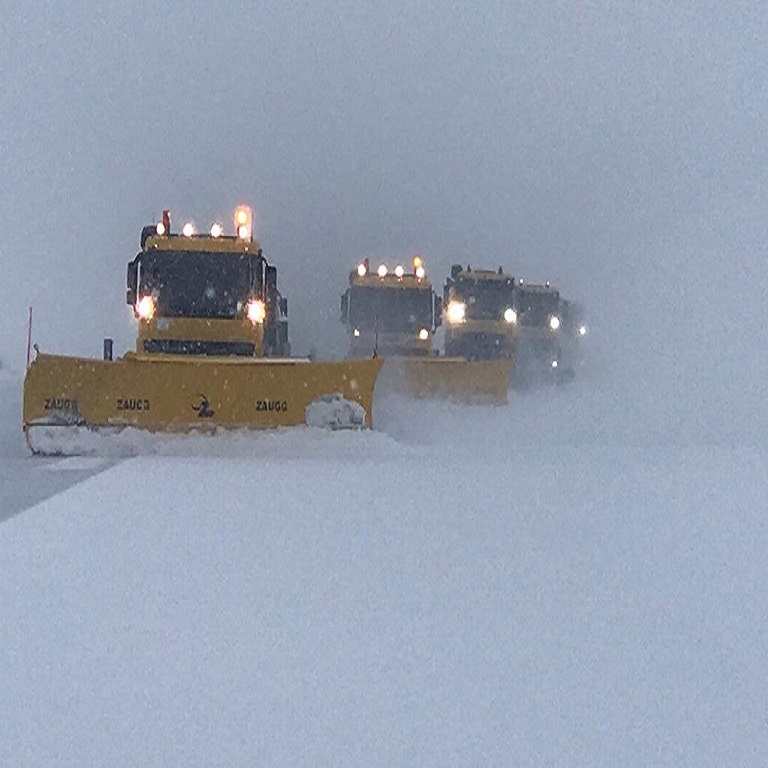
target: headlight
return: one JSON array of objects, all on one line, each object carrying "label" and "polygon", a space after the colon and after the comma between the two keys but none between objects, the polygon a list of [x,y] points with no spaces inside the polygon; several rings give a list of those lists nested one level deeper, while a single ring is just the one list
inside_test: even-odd
[{"label": "headlight", "polygon": [[186,237],[192,237],[195,233],[195,228],[193,222],[188,222],[183,225],[182,234]]},{"label": "headlight", "polygon": [[415,272],[417,279],[422,280],[425,278],[425,273],[426,275],[425,268],[421,265],[416,267]]},{"label": "headlight", "polygon": [[363,277],[365,276],[367,271],[366,267],[364,263],[360,263],[357,268],[357,272],[358,276]]},{"label": "headlight", "polygon": [[216,238],[220,237],[223,233],[223,229],[222,225],[217,222],[211,225],[210,233],[211,237]]},{"label": "headlight", "polygon": [[549,325],[552,331],[556,331],[560,328],[560,319],[556,316],[551,316],[549,321]]},{"label": "headlight", "polygon": [[156,226],[156,231],[157,235],[162,236],[166,235],[166,227],[164,223],[162,222],[158,222]]},{"label": "headlight", "polygon": [[420,340],[425,341],[429,338],[429,332],[426,328],[422,328],[419,332],[418,336]]},{"label": "headlight", "polygon": [[402,278],[404,275],[404,269],[402,265],[397,265],[395,268],[395,274],[397,278]]},{"label": "headlight", "polygon": [[581,325],[578,329],[578,332],[580,336],[585,336],[587,332],[587,329],[585,325]]},{"label": "headlight", "polygon": [[515,310],[511,308],[507,308],[504,313],[504,319],[507,323],[511,324],[515,324],[517,321],[517,314]]},{"label": "headlight", "polygon": [[378,267],[377,273],[380,278],[386,277],[386,276],[388,272],[387,266],[383,264]]},{"label": "headlight", "polygon": [[140,319],[147,320],[151,319],[153,317],[155,310],[155,304],[151,295],[143,295],[140,299],[136,306],[136,313]]},{"label": "headlight", "polygon": [[354,337],[360,337],[360,330],[356,328],[355,328],[353,332]]},{"label": "headlight", "polygon": [[451,301],[448,305],[446,311],[446,315],[449,323],[454,324],[465,322],[466,306],[463,302]]},{"label": "headlight", "polygon": [[555,370],[558,366],[558,362],[557,360],[553,360],[551,363],[551,367]]},{"label": "headlight", "polygon": [[250,206],[241,205],[236,208],[234,214],[234,220],[235,230],[239,239],[248,240],[252,239],[253,225],[253,215]]},{"label": "headlight", "polygon": [[247,316],[250,322],[254,324],[259,324],[263,323],[266,317],[266,307],[264,302],[259,299],[252,299],[247,303],[246,312]]}]

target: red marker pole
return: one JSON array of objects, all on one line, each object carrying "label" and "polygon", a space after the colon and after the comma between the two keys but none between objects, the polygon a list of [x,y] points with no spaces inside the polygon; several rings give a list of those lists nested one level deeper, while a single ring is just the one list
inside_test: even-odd
[{"label": "red marker pole", "polygon": [[30,365],[31,350],[32,328],[33,309],[30,305],[28,313],[28,331],[27,340],[26,363],[26,368],[28,369]]}]

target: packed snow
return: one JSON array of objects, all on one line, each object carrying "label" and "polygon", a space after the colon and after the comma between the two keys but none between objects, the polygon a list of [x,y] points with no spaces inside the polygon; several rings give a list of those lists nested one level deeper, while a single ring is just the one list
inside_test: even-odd
[{"label": "packed snow", "polygon": [[767,545],[765,445],[735,445],[639,430],[617,441],[587,427],[595,418],[586,381],[567,388],[514,394],[508,407],[470,407],[379,398],[372,432],[330,432],[311,428],[132,445],[141,455],[116,462],[96,457],[19,462],[29,477],[66,469],[91,471],[87,479],[0,524],[0,627],[0,764],[372,765],[756,765],[768,756],[764,557]]}]

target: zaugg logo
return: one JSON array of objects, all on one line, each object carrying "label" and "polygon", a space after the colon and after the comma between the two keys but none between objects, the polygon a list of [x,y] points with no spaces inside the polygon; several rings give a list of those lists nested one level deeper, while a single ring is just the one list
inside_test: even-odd
[{"label": "zaugg logo", "polygon": [[150,410],[150,402],[148,399],[134,398],[117,398],[117,410],[122,411],[146,411]]},{"label": "zaugg logo", "polygon": [[263,412],[270,411],[275,412],[286,412],[288,409],[288,403],[284,400],[261,399],[256,401],[256,412]]},{"label": "zaugg logo", "polygon": [[78,411],[78,403],[77,399],[52,397],[44,399],[44,410],[53,410]]},{"label": "zaugg logo", "polygon": [[198,403],[192,406],[192,409],[196,411],[199,418],[213,418],[216,412],[211,408],[209,399],[205,394],[200,394]]}]

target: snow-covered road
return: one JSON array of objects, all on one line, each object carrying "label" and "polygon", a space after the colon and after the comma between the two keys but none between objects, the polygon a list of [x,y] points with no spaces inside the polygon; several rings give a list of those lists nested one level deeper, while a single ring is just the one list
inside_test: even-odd
[{"label": "snow-covered road", "polygon": [[757,765],[768,759],[765,554],[767,547],[765,446],[721,441],[660,438],[652,428],[620,437],[597,424],[586,394],[574,389],[515,397],[507,409],[381,404],[375,433],[273,432],[248,440],[183,443],[119,462],[0,525],[0,764],[365,765]]},{"label": "snow-covered road", "polygon": [[22,432],[22,417],[21,413],[22,393],[21,374],[7,372],[0,369],[0,522],[56,494],[113,464],[115,460],[99,457],[43,458],[32,456],[26,448]]}]

